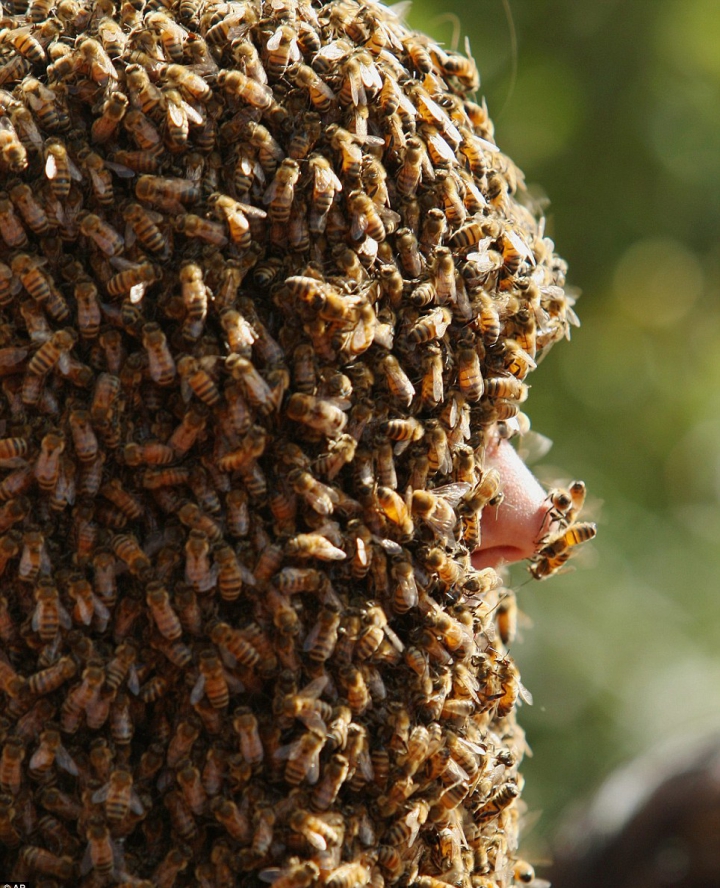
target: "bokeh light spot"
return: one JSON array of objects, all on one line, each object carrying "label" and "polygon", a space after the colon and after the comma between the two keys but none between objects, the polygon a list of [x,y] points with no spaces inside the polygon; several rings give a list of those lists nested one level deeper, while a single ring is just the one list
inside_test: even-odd
[{"label": "bokeh light spot", "polygon": [[656,329],[667,327],[680,321],[690,310],[702,291],[704,278],[701,266],[696,256],[676,240],[663,238],[649,238],[635,243],[626,251],[617,264],[613,280],[613,289],[625,312],[631,316],[641,328]]}]

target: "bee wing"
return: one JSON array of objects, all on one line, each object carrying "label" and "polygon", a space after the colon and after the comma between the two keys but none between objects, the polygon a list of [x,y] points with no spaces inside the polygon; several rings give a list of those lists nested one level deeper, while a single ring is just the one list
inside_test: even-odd
[{"label": "bee wing", "polygon": [[267,205],[271,203],[276,197],[281,185],[277,178],[274,178],[273,180],[266,190],[263,196],[263,203]]},{"label": "bee wing", "polygon": [[267,212],[260,208],[248,205],[241,202],[237,202],[238,209],[246,216],[264,219],[267,218]]},{"label": "bee wing", "polygon": [[322,675],[307,684],[299,693],[299,695],[313,700],[319,698],[329,682],[329,675]]},{"label": "bee wing", "polygon": [[206,117],[202,110],[200,110],[187,102],[183,100],[182,105],[188,120],[193,124],[199,126],[205,125]]},{"label": "bee wing", "polygon": [[283,37],[282,28],[278,27],[272,36],[271,36],[266,45],[266,48],[271,51],[277,49],[281,44]]},{"label": "bee wing", "polygon": [[405,822],[408,827],[410,827],[410,835],[408,838],[408,847],[411,847],[414,843],[420,829],[421,825],[419,821],[420,810],[416,805],[408,814],[405,818]]},{"label": "bee wing", "polygon": [[392,4],[387,7],[387,10],[401,22],[404,22],[409,14],[412,4],[412,0],[399,0],[399,2]]},{"label": "bee wing", "polygon": [[69,156],[67,157],[68,169],[71,177],[77,181],[82,181],[83,177],[81,172]]},{"label": "bee wing", "polygon": [[524,241],[517,232],[511,229],[507,229],[505,235],[514,247],[531,265],[535,265],[535,259],[531,249]]},{"label": "bee wing", "polygon": [[89,169],[88,171],[92,186],[96,192],[101,193],[107,191],[107,184],[104,180],[101,173],[97,170],[93,169]]},{"label": "bee wing", "polygon": [[130,808],[136,815],[141,816],[144,812],[144,808],[140,799],[136,791],[132,788],[130,795]]},{"label": "bee wing", "polygon": [[73,776],[77,776],[80,774],[76,764],[64,746],[61,745],[57,748],[55,758],[58,766]]},{"label": "bee wing", "polygon": [[472,485],[466,482],[454,482],[433,489],[432,492],[435,496],[438,496],[445,500],[448,504],[454,508],[467,493],[472,489]]},{"label": "bee wing", "polygon": [[42,767],[47,760],[48,752],[45,747],[41,744],[32,756],[29,763],[29,767],[31,771]]},{"label": "bee wing", "polygon": [[58,604],[58,611],[59,621],[61,626],[66,629],[70,629],[72,626],[72,621],[68,612],[62,604]]},{"label": "bee wing", "polygon": [[94,803],[101,803],[107,800],[110,788],[110,784],[108,783],[102,787],[94,792],[90,799]]},{"label": "bee wing", "polygon": [[237,660],[235,656],[223,645],[219,645],[220,655],[223,662],[230,669],[234,668],[237,664]]},{"label": "bee wing", "polygon": [[4,116],[0,118],[0,132],[5,131],[11,134],[12,138],[17,140],[17,134],[15,129],[11,121],[8,117]]},{"label": "bee wing", "polygon": [[241,680],[235,676],[224,672],[225,679],[229,689],[234,694],[243,693],[245,690],[245,686]]},{"label": "bee wing", "polygon": [[179,102],[167,101],[167,115],[170,122],[179,127],[184,127],[187,123],[187,115],[184,108],[185,102]]},{"label": "bee wing", "polygon": [[93,595],[93,609],[95,616],[97,616],[98,620],[105,622],[106,625],[109,621],[111,614],[107,607],[97,596]]},{"label": "bee wing", "polygon": [[386,636],[390,642],[399,652],[403,651],[405,646],[399,637],[390,626],[386,624],[384,627],[384,631]]},{"label": "bee wing", "polygon": [[309,631],[303,643],[303,651],[306,652],[312,649],[318,638],[323,624],[318,620]]},{"label": "bee wing", "polygon": [[452,777],[460,782],[467,782],[471,779],[468,774],[454,759],[450,758],[446,773],[448,777]]},{"label": "bee wing", "polygon": [[338,40],[330,43],[320,49],[314,58],[326,59],[326,61],[335,62],[345,57],[352,50],[348,42],[343,40]]},{"label": "bee wing", "polygon": [[89,625],[93,616],[93,608],[87,600],[83,598],[79,598],[76,602],[75,609],[76,618],[85,625]]},{"label": "bee wing", "polygon": [[530,464],[543,458],[551,449],[553,445],[553,441],[548,437],[534,431],[530,431],[521,437],[520,445],[518,447],[518,454],[523,461]]},{"label": "bee wing", "polygon": [[[13,457],[9,458],[0,460],[0,468],[19,468],[28,465],[27,461],[21,457]],[[30,338],[33,339],[32,333]]]},{"label": "bee wing", "polygon": [[201,673],[200,673],[190,695],[190,701],[193,705],[200,702],[203,696],[205,689],[205,676]]},{"label": "bee wing", "polygon": [[302,738],[298,738],[290,743],[278,747],[273,756],[276,760],[281,761],[288,760],[295,754],[296,754],[301,744]]},{"label": "bee wing", "polygon": [[132,693],[137,696],[140,690],[140,683],[137,670],[134,664],[129,667],[127,678],[127,686]]},{"label": "bee wing", "polygon": [[[302,712],[298,717],[301,722],[310,730],[323,735],[327,735],[327,726],[319,714],[316,710],[311,709],[306,712]],[[310,778],[310,772],[308,772],[308,782],[312,783],[317,782],[319,772],[313,781]]]},{"label": "bee wing", "polygon": [[380,538],[373,536],[373,541],[379,545],[389,554],[395,556],[402,554],[402,546],[395,541],[385,538]]},{"label": "bee wing", "polygon": [[465,186],[471,193],[474,199],[478,205],[483,206],[487,206],[487,201],[482,193],[472,181],[465,181]]},{"label": "bee wing", "polygon": [[451,163],[456,162],[455,153],[449,144],[445,140],[440,133],[435,132],[429,134],[427,137],[429,142],[433,145],[444,162]]},{"label": "bee wing", "polygon": [[533,698],[531,692],[521,683],[523,682],[518,681],[518,685],[519,695],[522,700],[529,705],[533,705]]},{"label": "bee wing", "polygon": [[365,87],[370,88],[381,89],[383,84],[382,78],[375,64],[375,63],[367,64],[360,62],[360,68],[361,78]]},{"label": "bee wing", "polygon": [[454,528],[457,520],[454,512],[448,505],[447,510],[438,510],[437,508],[433,514],[424,518],[427,525],[435,532],[437,536],[441,537],[451,546],[455,544],[456,540],[454,533]]}]

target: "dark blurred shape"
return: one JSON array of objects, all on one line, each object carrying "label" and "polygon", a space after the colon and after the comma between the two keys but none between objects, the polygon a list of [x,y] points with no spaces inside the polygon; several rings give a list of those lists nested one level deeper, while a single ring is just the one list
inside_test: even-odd
[{"label": "dark blurred shape", "polygon": [[555,862],[548,876],[555,888],[663,888],[713,888],[720,885],[720,735],[703,743],[701,749],[686,741],[683,747],[637,759],[613,774],[601,789],[585,815],[573,818],[573,825],[565,831],[554,854]]}]

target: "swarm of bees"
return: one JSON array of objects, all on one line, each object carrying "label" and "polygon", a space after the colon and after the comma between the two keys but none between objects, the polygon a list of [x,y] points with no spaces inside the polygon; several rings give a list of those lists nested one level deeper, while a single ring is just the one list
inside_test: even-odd
[{"label": "swarm of bees", "polygon": [[[0,874],[45,886],[230,887],[264,882],[277,888],[407,888],[503,888],[540,881],[517,854],[524,737],[514,718],[518,699],[529,700],[507,648],[515,636],[516,600],[495,571],[471,568],[484,506],[500,502],[499,479],[482,461],[488,434],[523,432],[527,374],[576,321],[564,271],[515,165],[497,149],[486,109],[472,98],[480,83],[474,61],[409,30],[394,12],[375,2],[302,0],[13,0],[2,7],[0,27],[0,384]],[[582,490],[551,493],[552,521],[531,568],[538,579],[555,573],[595,526],[577,522]]]}]

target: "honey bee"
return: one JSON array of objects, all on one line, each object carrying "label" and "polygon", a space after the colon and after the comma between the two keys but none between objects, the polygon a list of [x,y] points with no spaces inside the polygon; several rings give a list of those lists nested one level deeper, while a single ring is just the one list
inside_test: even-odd
[{"label": "honey bee", "polygon": [[28,870],[50,876],[54,876],[63,881],[71,878],[75,868],[72,858],[67,855],[59,856],[38,846],[26,844],[21,851],[19,857],[19,863],[23,870]]},{"label": "honey bee", "polygon": [[200,656],[199,663],[199,676],[190,696],[191,703],[198,703],[205,693],[211,705],[216,709],[224,708],[228,705],[230,690],[227,677],[220,660],[213,651],[203,651]]},{"label": "honey bee", "polygon": [[99,249],[109,257],[116,256],[124,250],[124,241],[121,235],[110,225],[94,213],[84,213],[80,222],[80,232],[94,242]]},{"label": "honey bee", "polygon": [[297,858],[290,858],[288,865],[281,869],[265,869],[260,871],[259,876],[264,881],[271,881],[274,888],[307,888],[318,879],[320,872],[318,865],[313,860],[300,862]]},{"label": "honey bee", "polygon": [[77,306],[77,323],[78,331],[83,339],[97,339],[102,319],[97,288],[91,281],[80,281],[75,286],[74,293]]},{"label": "honey bee", "polygon": [[264,750],[259,731],[257,719],[250,709],[246,707],[240,707],[235,710],[232,722],[233,727],[238,736],[240,752],[243,759],[248,765],[253,766],[261,764],[264,758]]},{"label": "honey bee", "polygon": [[104,671],[98,666],[87,666],[82,674],[82,681],[71,689],[66,696],[61,709],[61,730],[66,733],[74,733],[78,730],[83,711],[92,711],[93,707],[97,704],[104,680]]},{"label": "honey bee", "polygon": [[294,190],[300,175],[300,170],[298,162],[291,158],[285,158],[280,165],[276,172],[272,182],[264,194],[263,201],[268,207],[268,214],[273,223],[287,223],[289,219],[294,196]]},{"label": "honey bee", "polygon": [[249,403],[264,413],[268,413],[272,411],[274,404],[271,388],[254,366],[252,362],[234,353],[226,359],[226,367],[240,384]]},{"label": "honey bee", "polygon": [[134,575],[140,575],[147,571],[151,564],[149,559],[140,546],[136,538],[130,534],[119,534],[112,537],[111,545],[114,553],[121,561],[125,563]]},{"label": "honey bee", "polygon": [[424,266],[424,259],[418,249],[418,243],[415,234],[408,228],[401,228],[396,233],[396,245],[400,260],[400,263],[409,277],[414,278],[418,278],[422,273]]},{"label": "honey bee", "polygon": [[220,393],[210,374],[204,369],[196,359],[187,354],[178,360],[177,369],[183,383],[201,400],[209,406],[215,406],[220,400]]},{"label": "honey bee", "polygon": [[[20,544],[22,540],[22,535],[17,531],[12,530],[0,538],[0,577],[4,572],[10,560],[16,557],[20,549]],[[4,606],[0,604],[0,609]],[[3,633],[0,633],[1,638]]]},{"label": "honey bee", "polygon": [[65,145],[58,139],[48,139],[45,144],[45,164],[44,171],[54,195],[61,200],[68,197],[73,180],[82,181],[82,175],[68,155]]},{"label": "honey bee", "polygon": [[135,188],[135,193],[138,199],[155,204],[168,213],[180,213],[184,204],[192,204],[198,201],[201,195],[200,186],[192,180],[176,177],[162,177],[151,175],[143,175],[138,178]]},{"label": "honey bee", "polygon": [[16,173],[22,172],[27,168],[28,164],[27,150],[21,141],[9,117],[2,117],[0,120],[0,160],[11,172]]},{"label": "honey bee", "polygon": [[370,866],[360,860],[356,860],[341,865],[332,871],[327,880],[327,885],[331,888],[357,888],[368,883],[370,879],[371,871]]},{"label": "honey bee", "polygon": [[83,63],[84,68],[90,79],[103,88],[107,87],[110,81],[119,79],[114,65],[101,43],[90,37],[79,40],[76,50]]},{"label": "honey bee", "polygon": [[35,464],[34,473],[40,489],[46,492],[53,492],[58,482],[60,467],[60,458],[65,449],[65,438],[59,434],[49,433],[42,438],[40,453]]},{"label": "honey bee", "polygon": [[[55,763],[66,772],[77,777],[79,773],[77,766],[71,756],[63,745],[59,731],[54,728],[47,728],[40,733],[40,744],[31,757],[29,763],[29,770],[35,778],[44,778]],[[0,763],[0,772],[2,767]]]},{"label": "honey bee", "polygon": [[218,797],[211,802],[211,809],[216,819],[223,825],[230,836],[245,845],[250,843],[251,839],[250,823],[246,814],[242,812],[233,801]]},{"label": "honey bee", "polygon": [[360,179],[362,167],[362,151],[355,136],[351,133],[335,124],[328,128],[326,135],[333,149],[338,152],[341,158],[342,173],[348,180],[356,182]]},{"label": "honey bee", "polygon": [[230,94],[245,101],[251,107],[263,110],[270,108],[274,100],[273,92],[270,87],[255,80],[251,77],[238,70],[221,70],[217,76],[217,83]]},{"label": "honey bee", "polygon": [[306,534],[298,534],[290,539],[286,545],[286,552],[288,556],[302,558],[316,558],[323,561],[343,560],[347,557],[345,552],[336,546],[326,537],[319,533],[308,533]]},{"label": "honey bee", "polygon": [[152,116],[158,110],[163,108],[163,95],[161,90],[152,83],[146,70],[138,65],[128,65],[125,71],[127,88],[130,100],[134,106],[140,110],[143,114]]},{"label": "honey bee", "polygon": [[245,471],[250,469],[259,456],[263,454],[266,444],[266,431],[258,426],[252,426],[244,437],[239,447],[235,450],[221,457],[218,461],[218,468],[222,471]]},{"label": "honey bee", "polygon": [[0,233],[3,239],[9,247],[23,247],[28,245],[28,239],[25,230],[20,220],[16,215],[14,206],[6,196],[0,198]]},{"label": "honey bee", "polygon": [[335,490],[317,481],[310,473],[297,468],[291,472],[288,479],[294,491],[307,502],[310,507],[321,515],[331,515],[339,500]]},{"label": "honey bee", "polygon": [[241,248],[248,248],[252,240],[252,233],[249,218],[264,218],[267,214],[262,210],[243,204],[224,194],[214,193],[208,198],[208,202],[212,204],[217,214],[223,218],[227,224],[231,240]]},{"label": "honey bee", "polygon": [[451,237],[449,241],[450,246],[456,249],[465,249],[478,244],[484,235],[483,225],[477,220],[473,220],[456,231]]},{"label": "honey bee", "polygon": [[23,286],[36,302],[45,303],[51,299],[50,285],[44,273],[41,269],[42,261],[25,253],[17,253],[11,263],[11,270],[13,275],[20,279]]},{"label": "honey bee", "polygon": [[26,753],[23,741],[18,737],[11,736],[6,741],[0,754],[0,788],[4,793],[8,793],[13,796],[17,796],[20,791],[22,783],[22,766]]},{"label": "honey bee", "polygon": [[530,572],[535,579],[545,579],[557,573],[564,565],[572,553],[572,548],[595,537],[597,530],[596,524],[589,522],[580,523],[576,522],[554,535],[541,541],[541,546],[533,557],[533,562],[530,567]]},{"label": "honey bee", "polygon": [[158,323],[151,322],[144,325],[142,340],[148,355],[149,367],[149,373],[154,382],[162,386],[171,384],[176,374],[176,365],[168,346],[165,334]]},{"label": "honey bee", "polygon": [[104,104],[101,115],[93,123],[91,131],[91,141],[102,144],[110,140],[115,134],[121,122],[127,111],[129,103],[128,97],[122,92],[116,91],[111,94]]},{"label": "honey bee", "polygon": [[426,315],[421,317],[411,328],[407,334],[410,341],[419,344],[428,342],[437,339],[441,339],[452,321],[452,314],[448,309],[443,306],[439,306]]},{"label": "honey bee", "polygon": [[326,435],[331,438],[337,438],[344,429],[347,423],[347,416],[341,409],[329,401],[300,393],[295,393],[290,398],[286,406],[286,413],[289,419],[299,422]]},{"label": "honey bee", "polygon": [[476,824],[482,824],[500,815],[518,796],[520,791],[517,785],[514,781],[508,781],[492,794],[488,800],[476,808],[473,813],[473,819]]},{"label": "honey bee", "polygon": [[108,827],[100,817],[91,817],[88,821],[85,834],[88,841],[87,851],[88,869],[94,869],[100,876],[107,878],[113,870],[115,855],[114,844]]},{"label": "honey bee", "polygon": [[223,546],[215,550],[215,562],[218,571],[217,580],[221,598],[226,601],[236,601],[242,590],[243,580],[241,568],[234,550],[228,546]]},{"label": "honey bee", "polygon": [[266,67],[269,77],[274,80],[279,80],[290,66],[302,60],[302,55],[297,43],[297,35],[294,29],[285,25],[280,25],[272,35],[266,45]]},{"label": "honey bee", "polygon": [[342,183],[332,169],[328,161],[324,156],[317,154],[312,154],[308,160],[308,164],[311,171],[313,184],[312,203],[314,216],[311,212],[310,223],[310,231],[316,234],[323,233],[327,216],[336,194],[342,192]]},{"label": "honey bee", "polygon": [[307,92],[311,102],[318,112],[324,114],[330,111],[336,103],[336,97],[334,92],[310,66],[301,64],[294,70],[293,75],[296,84]]},{"label": "honey bee", "polygon": [[94,803],[104,803],[106,819],[111,822],[118,822],[123,820],[129,812],[139,815],[144,814],[144,809],[139,797],[133,786],[133,776],[129,771],[122,769],[115,769],[110,774],[109,780],[104,786],[93,793],[91,798]]}]

